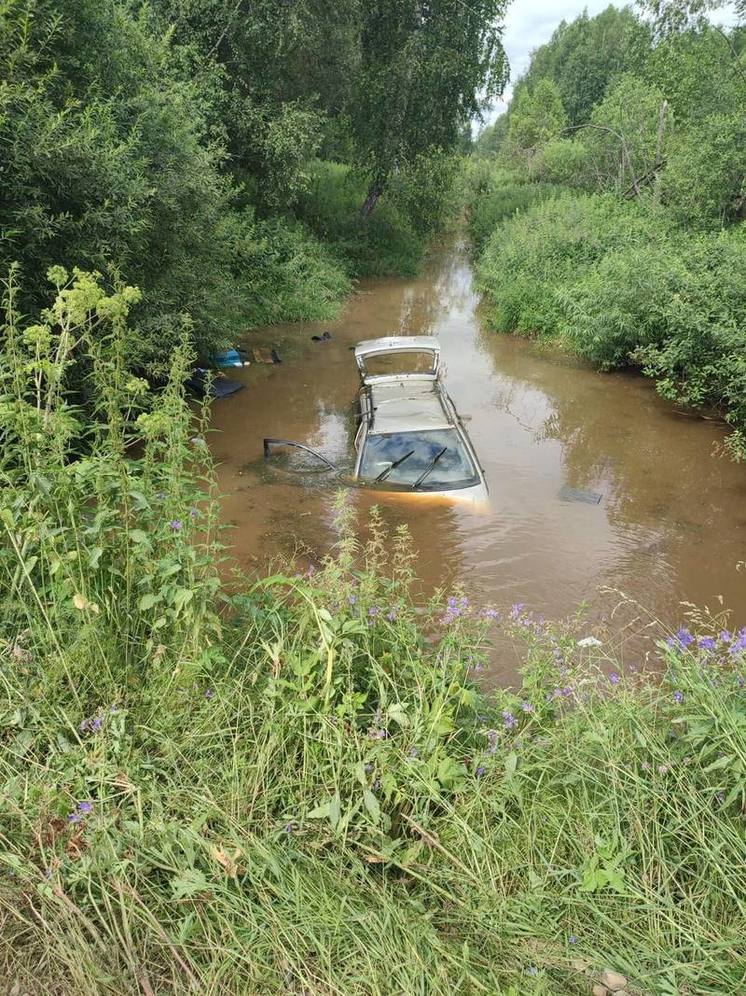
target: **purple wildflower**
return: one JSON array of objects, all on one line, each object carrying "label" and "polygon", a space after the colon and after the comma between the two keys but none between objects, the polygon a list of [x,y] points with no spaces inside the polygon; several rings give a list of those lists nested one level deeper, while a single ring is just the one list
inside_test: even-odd
[{"label": "purple wildflower", "polygon": [[98,732],[102,729],[103,723],[103,718],[100,716],[96,716],[98,717],[93,718],[90,725],[90,729],[94,732]]},{"label": "purple wildflower", "polygon": [[574,934],[570,934],[568,938],[568,943],[574,946],[577,942],[577,938]]},{"label": "purple wildflower", "polygon": [[685,649],[694,642],[694,637],[687,628],[681,627],[677,632],[676,636],[680,646]]},{"label": "purple wildflower", "polygon": [[368,615],[372,618],[374,618],[378,616],[380,610],[375,606],[371,606],[368,611]]},{"label": "purple wildflower", "polygon": [[193,507],[190,510],[190,517],[194,519],[198,517],[199,513],[197,508]]},{"label": "purple wildflower", "polygon": [[521,704],[521,708],[523,712],[527,713],[531,713],[535,712],[535,707],[531,702],[527,701],[523,701]]},{"label": "purple wildflower", "polygon": [[684,698],[683,694],[680,690],[676,690],[673,695],[674,702],[677,704],[681,704]]},{"label": "purple wildflower", "polygon": [[354,594],[352,594],[348,596],[348,602],[350,606],[354,606],[357,602],[357,596]]},{"label": "purple wildflower", "polygon": [[90,814],[93,810],[93,805],[88,801],[81,801],[77,803],[76,809],[69,813],[67,818],[69,823],[74,824],[81,822],[85,815]]},{"label": "purple wildflower", "polygon": [[611,672],[608,677],[611,684],[616,686],[620,681],[620,675],[616,672]]},{"label": "purple wildflower", "polygon": [[729,655],[734,656],[743,652],[746,652],[746,627],[745,629],[740,630],[737,636],[733,641],[729,649]]},{"label": "purple wildflower", "polygon": [[417,748],[415,747],[411,747],[407,755],[411,758],[416,758],[419,756],[419,752]]},{"label": "purple wildflower", "polygon": [[475,777],[479,778],[483,777],[486,772],[486,767],[480,765],[476,768],[475,773]]},{"label": "purple wildflower", "polygon": [[172,530],[176,532],[180,531],[182,528],[182,521],[179,519],[175,519],[170,521],[169,525]]},{"label": "purple wildflower", "polygon": [[522,612],[525,607],[525,603],[514,603],[511,607],[510,611],[510,615],[513,620],[517,619],[521,616]]},{"label": "purple wildflower", "polygon": [[506,729],[511,729],[515,728],[518,724],[518,722],[514,715],[508,710],[504,710],[502,713],[503,722]]},{"label": "purple wildflower", "polygon": [[721,643],[730,643],[732,639],[732,634],[726,630],[722,630],[719,635],[719,639]]},{"label": "purple wildflower", "polygon": [[373,763],[369,762],[364,764],[364,771],[369,774],[373,771],[374,767]]},{"label": "purple wildflower", "polygon": [[284,831],[287,835],[291,833],[296,829],[297,825],[296,820],[291,820],[284,826]]},{"label": "purple wildflower", "polygon": [[204,693],[204,697],[209,700],[213,698],[214,696],[214,691],[212,688],[208,688]]},{"label": "purple wildflower", "polygon": [[714,637],[710,636],[700,636],[697,641],[700,649],[710,651],[714,650],[716,647],[716,641]]}]

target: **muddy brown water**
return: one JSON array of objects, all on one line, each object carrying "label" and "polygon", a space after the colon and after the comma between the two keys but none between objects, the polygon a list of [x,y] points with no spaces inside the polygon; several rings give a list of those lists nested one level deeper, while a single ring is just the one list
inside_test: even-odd
[{"label": "muddy brown water", "polygon": [[[275,344],[283,357],[282,365],[257,364],[229,375],[246,382],[247,390],[214,404],[211,447],[217,462],[230,553],[252,574],[303,546],[300,562],[321,558],[333,542],[333,482],[330,474],[293,471],[284,459],[268,467],[262,461],[263,436],[285,437],[307,443],[341,464],[351,455],[358,376],[350,346],[391,332],[439,336],[446,386],[463,417],[484,469],[490,492],[489,510],[480,514],[458,506],[410,498],[378,500],[388,525],[407,524],[418,554],[418,572],[425,590],[462,583],[475,601],[500,607],[519,601],[548,618],[565,617],[586,602],[590,625],[614,631],[622,642],[653,617],[672,627],[681,621],[687,602],[731,611],[733,623],[746,623],[746,537],[746,468],[714,455],[726,432],[718,423],[687,416],[657,396],[648,381],[631,373],[602,374],[573,359],[519,338],[491,333],[481,319],[467,247],[458,244],[439,251],[418,278],[363,281],[338,321],[278,326],[253,335],[248,344]],[[602,494],[599,505],[562,499],[563,487]],[[351,496],[363,519],[374,498],[354,489]],[[632,596],[641,608],[616,611],[618,591]],[[310,336],[330,331],[331,340],[315,344]]]}]

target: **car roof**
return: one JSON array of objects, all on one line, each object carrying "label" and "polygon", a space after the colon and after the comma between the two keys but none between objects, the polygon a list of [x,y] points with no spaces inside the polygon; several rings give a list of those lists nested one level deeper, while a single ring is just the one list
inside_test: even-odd
[{"label": "car roof", "polygon": [[360,341],[355,348],[356,357],[374,353],[389,352],[431,352],[435,354],[440,354],[440,340],[434,336],[411,336],[389,335],[380,338]]},{"label": "car roof", "polygon": [[369,429],[370,434],[379,434],[451,428],[454,424],[444,405],[442,388],[430,378],[408,377],[404,378],[391,377],[378,381],[369,387],[373,417]]}]

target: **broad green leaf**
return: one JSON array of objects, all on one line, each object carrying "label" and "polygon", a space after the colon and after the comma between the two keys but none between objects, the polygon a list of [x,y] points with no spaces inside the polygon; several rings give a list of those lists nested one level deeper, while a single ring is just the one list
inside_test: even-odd
[{"label": "broad green leaf", "polygon": [[506,779],[511,779],[515,773],[518,761],[518,754],[512,751],[507,757],[505,761],[505,769]]},{"label": "broad green leaf", "polygon": [[186,606],[192,599],[194,594],[192,590],[184,588],[178,588],[174,594],[172,600],[177,612]]},{"label": "broad green leaf", "polygon": [[374,822],[378,822],[380,818],[380,806],[376,797],[370,789],[365,788],[363,791],[363,798],[365,807]]},{"label": "broad green leaf", "polygon": [[330,811],[331,801],[327,801],[327,802],[315,808],[307,814],[307,818],[312,819],[320,819],[329,817]]},{"label": "broad green leaf", "polygon": [[339,793],[337,791],[329,804],[329,817],[330,823],[333,829],[336,829],[340,821],[341,809],[341,802]]},{"label": "broad green leaf", "polygon": [[208,884],[205,875],[200,871],[196,869],[188,869],[171,879],[172,898],[175,899],[187,898],[204,891]]},{"label": "broad green leaf", "polygon": [[406,714],[406,705],[399,703],[395,703],[388,707],[388,717],[402,727],[407,727],[411,724],[409,718]]}]

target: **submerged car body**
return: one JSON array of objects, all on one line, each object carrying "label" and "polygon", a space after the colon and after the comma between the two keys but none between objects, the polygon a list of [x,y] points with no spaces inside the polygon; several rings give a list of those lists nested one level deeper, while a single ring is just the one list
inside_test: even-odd
[{"label": "submerged car body", "polygon": [[[355,357],[361,378],[359,397],[359,424],[355,437],[354,484],[394,494],[424,496],[479,505],[486,503],[488,495],[483,473],[468,435],[440,377],[440,344],[437,338],[428,336],[389,336],[359,343],[355,348]],[[307,446],[284,440],[267,439],[265,443],[265,456],[277,445]],[[329,463],[321,454],[317,454],[324,462]]]},{"label": "submerged car body", "polygon": [[[356,460],[354,475],[361,484],[385,485],[387,489],[443,497],[480,504],[487,500],[487,490],[482,470],[465,429],[440,377],[440,345],[437,338],[426,336],[390,336],[361,342],[354,351],[362,382],[359,395],[360,423],[355,440]],[[403,372],[405,358],[416,361],[407,364],[414,369]],[[377,362],[384,369],[375,373]]]}]

